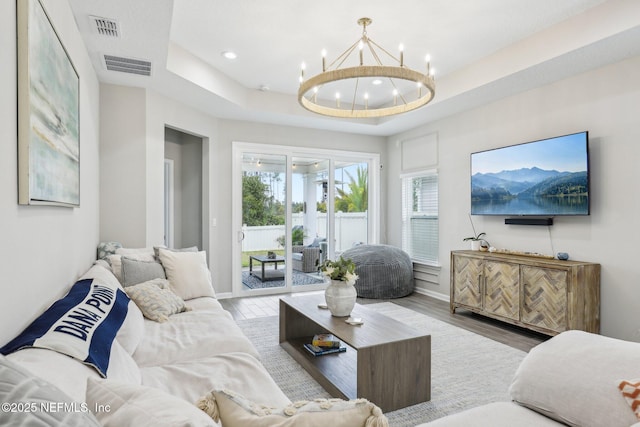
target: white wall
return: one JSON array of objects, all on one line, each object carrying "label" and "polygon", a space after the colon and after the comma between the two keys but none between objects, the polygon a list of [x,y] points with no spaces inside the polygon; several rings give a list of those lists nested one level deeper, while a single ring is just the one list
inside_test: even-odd
[{"label": "white wall", "polygon": [[[112,230],[114,234],[101,234],[101,238],[119,241],[131,246],[149,246],[163,242],[163,168],[165,133],[166,126],[203,138],[203,168],[205,201],[203,199],[203,248],[207,250],[215,289],[219,293],[231,292],[231,207],[231,180],[232,142],[236,141],[381,153],[383,161],[386,148],[385,138],[255,123],[216,119],[151,91],[146,91],[145,118],[138,117],[139,107],[139,89],[102,85],[101,91],[108,99],[102,102],[102,126],[110,128],[119,126],[118,132],[104,141],[105,147],[109,144],[115,151],[128,150],[134,158],[121,162],[112,162],[110,170],[106,170],[105,161],[101,159],[102,174],[119,173],[123,179],[146,179],[143,190],[136,186],[137,200],[144,200],[145,206],[132,202],[126,211],[117,192],[103,192],[103,215],[101,223],[101,232]],[[117,109],[122,109],[122,104],[132,102],[136,123],[143,123],[146,129],[145,138],[139,135],[139,125],[120,118]],[[132,221],[138,229],[147,227],[144,235],[123,233],[117,235],[118,227],[129,230],[127,221]],[[146,151],[146,170],[142,171],[138,166],[140,150]],[[383,212],[380,224],[385,223]],[[216,226],[211,226],[211,220],[215,220]],[[383,187],[387,182],[382,176]],[[384,236],[384,226],[380,233]],[[143,217],[145,222],[140,226]]]},{"label": "white wall", "polygon": [[473,216],[476,232],[487,232],[487,238],[494,247],[551,254],[560,251],[568,252],[572,259],[601,263],[601,334],[640,341],[640,294],[638,290],[637,241],[640,236],[640,202],[637,173],[640,156],[640,128],[638,120],[638,106],[640,102],[640,56],[512,97],[389,138],[388,179],[388,212],[389,244],[401,245],[400,183],[401,141],[436,132],[438,143],[440,242],[440,260],[442,268],[438,284],[426,287],[428,291],[439,293],[449,298],[449,251],[457,249],[468,249],[464,237],[473,234],[468,216],[470,208],[470,183],[469,156],[472,152],[586,130],[590,132],[591,190],[591,215],[587,217],[556,217],[552,227],[504,225],[503,217]]},{"label": "white wall", "polygon": [[146,95],[143,89],[100,84],[100,117],[101,127],[100,136],[101,140],[100,147],[100,237],[102,241],[118,241],[129,247],[146,247],[146,200],[144,196],[146,192]]},{"label": "white wall", "polygon": [[17,206],[17,140],[16,27],[16,1],[0,2],[0,63],[0,114],[2,125],[0,129],[0,216],[1,221],[0,270],[2,274],[0,306],[0,346],[14,337],[68,288],[95,260],[99,225],[99,173],[98,160],[99,106],[99,85],[80,36],[72,13],[67,3],[53,0],[44,0],[44,6],[52,21],[80,76],[80,156],[81,191],[79,208],[69,208],[38,206]]}]

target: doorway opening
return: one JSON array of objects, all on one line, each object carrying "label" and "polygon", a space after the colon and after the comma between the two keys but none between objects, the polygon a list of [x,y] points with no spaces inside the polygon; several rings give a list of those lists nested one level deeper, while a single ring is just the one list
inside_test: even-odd
[{"label": "doorway opening", "polygon": [[203,216],[203,138],[167,127],[165,127],[165,142],[164,147],[165,159],[164,214],[165,246],[172,248],[196,247],[200,250],[204,250],[203,241],[204,231]]}]

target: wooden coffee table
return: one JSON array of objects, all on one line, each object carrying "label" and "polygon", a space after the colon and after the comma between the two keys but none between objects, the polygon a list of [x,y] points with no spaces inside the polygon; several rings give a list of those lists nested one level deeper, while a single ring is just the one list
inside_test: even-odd
[{"label": "wooden coffee table", "polygon": [[[317,381],[333,396],[345,399],[366,398],[387,412],[430,400],[431,382],[431,336],[388,317],[379,314],[363,305],[356,304],[351,316],[363,318],[364,324],[360,326],[352,326],[344,322],[345,318],[333,317],[327,309],[318,308],[318,304],[325,303],[323,294],[284,297],[280,299],[280,316],[279,335],[280,345]],[[303,348],[303,344],[310,343],[313,336],[319,333],[330,333],[338,337],[348,347],[346,352],[316,357],[311,355]]]}]

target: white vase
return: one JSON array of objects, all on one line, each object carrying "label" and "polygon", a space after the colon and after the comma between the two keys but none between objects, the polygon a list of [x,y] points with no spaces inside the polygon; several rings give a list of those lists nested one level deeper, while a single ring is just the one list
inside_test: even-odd
[{"label": "white vase", "polygon": [[478,240],[471,240],[471,250],[478,251],[480,248],[480,243],[482,243]]},{"label": "white vase", "polygon": [[333,316],[338,317],[346,317],[350,315],[355,305],[357,293],[355,286],[348,284],[344,281],[332,280],[325,291],[325,298],[327,306]]}]

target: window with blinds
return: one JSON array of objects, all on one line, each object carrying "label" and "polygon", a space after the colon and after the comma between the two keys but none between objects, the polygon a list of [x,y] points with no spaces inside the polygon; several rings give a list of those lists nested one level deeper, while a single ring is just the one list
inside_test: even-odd
[{"label": "window with blinds", "polygon": [[429,171],[402,177],[402,198],[403,202],[402,215],[402,242],[403,250],[409,254],[412,260],[428,264],[438,264],[438,184],[438,178],[437,171]]}]

